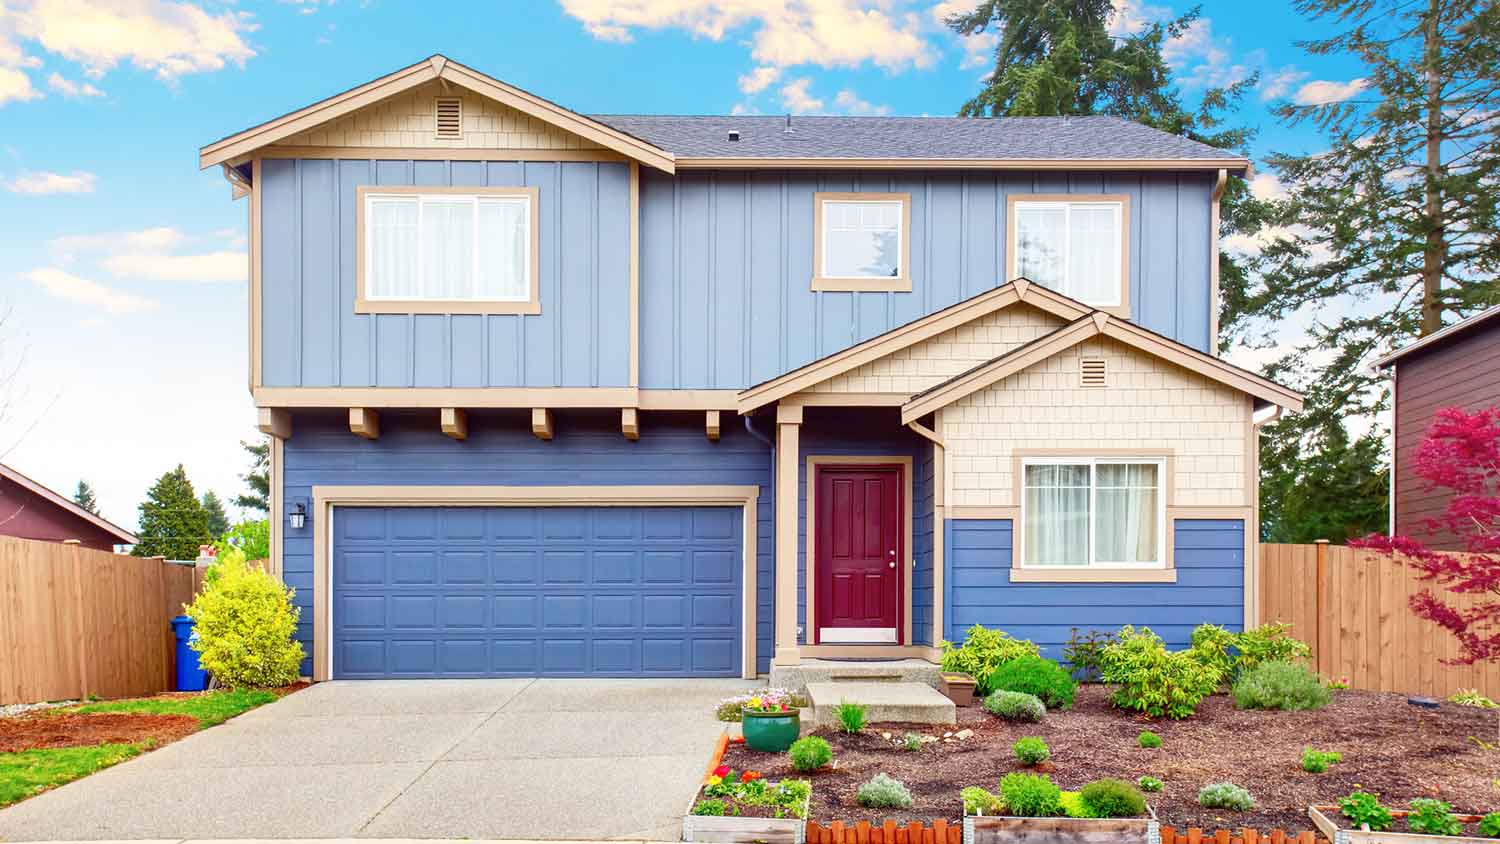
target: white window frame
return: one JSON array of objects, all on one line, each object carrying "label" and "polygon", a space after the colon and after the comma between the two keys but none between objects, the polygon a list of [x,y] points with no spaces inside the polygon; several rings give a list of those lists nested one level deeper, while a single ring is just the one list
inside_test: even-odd
[{"label": "white window frame", "polygon": [[[1083,301],[1089,306],[1129,317],[1129,195],[1113,195],[1057,194],[1053,195],[1023,195],[1009,197],[1007,252],[1007,279],[1018,278],[1020,265],[1018,220],[1021,210],[1031,208],[1059,208],[1065,210],[1066,218],[1064,228],[1063,274],[1065,279],[1069,276],[1071,255],[1066,245],[1070,240],[1073,208],[1082,206],[1111,207],[1114,212],[1114,220],[1119,235],[1116,247],[1117,294],[1109,301]],[[1074,296],[1067,291],[1059,290],[1063,295]]]},{"label": "white window frame", "polygon": [[[814,244],[812,290],[828,292],[908,292],[912,290],[910,252],[911,212],[911,195],[907,193],[818,192],[814,194]],[[894,204],[899,206],[898,223],[898,273],[894,276],[834,276],[826,274],[826,255],[827,217],[823,211],[829,203],[852,204]]]},{"label": "white window frame", "polygon": [[[1107,457],[1075,455],[1021,457],[1016,487],[1019,491],[1018,519],[1013,531],[1015,554],[1013,568],[1039,572],[1119,570],[1161,570],[1170,568],[1167,545],[1171,540],[1166,531],[1167,519],[1170,462],[1166,456],[1115,456]],[[1070,564],[1026,564],[1027,487],[1025,475],[1027,466],[1046,466],[1050,465],[1088,465],[1090,469],[1088,529],[1088,559],[1084,565]],[[1157,466],[1157,536],[1159,540],[1157,560],[1132,563],[1118,562],[1101,563],[1097,561],[1097,531],[1095,525],[1097,510],[1097,465],[1152,464]]]},{"label": "white window frame", "polygon": [[[478,187],[362,186],[357,189],[357,271],[356,313],[452,314],[463,313],[498,314],[539,314],[539,190],[533,187]],[[371,206],[375,201],[391,199],[414,201],[418,204],[417,268],[422,270],[421,210],[427,202],[448,202],[468,200],[472,209],[475,238],[471,259],[473,278],[479,278],[479,208],[485,199],[519,199],[525,201],[528,232],[523,270],[527,291],[525,295],[510,297],[408,297],[371,294],[374,268]]]}]

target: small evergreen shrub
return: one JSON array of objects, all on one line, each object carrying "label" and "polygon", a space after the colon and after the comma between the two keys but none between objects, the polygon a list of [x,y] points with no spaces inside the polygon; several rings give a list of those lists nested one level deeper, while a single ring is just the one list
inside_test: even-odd
[{"label": "small evergreen shrub", "polygon": [[1254,800],[1247,790],[1237,785],[1227,782],[1208,784],[1199,790],[1198,801],[1204,808],[1219,808],[1240,811],[1247,811],[1253,808]]},{"label": "small evergreen shrub", "polygon": [[1432,798],[1418,798],[1411,800],[1409,813],[1407,819],[1410,829],[1416,833],[1438,836],[1457,836],[1462,834],[1463,826],[1453,814],[1449,804]]},{"label": "small evergreen shrub", "polygon": [[1073,704],[1077,683],[1058,663],[1038,656],[1025,656],[1010,661],[998,667],[992,674],[991,683],[993,689],[1026,693],[1036,696],[1050,710],[1069,709]]},{"label": "small evergreen shrub", "polygon": [[1088,783],[1079,790],[1079,800],[1084,813],[1090,818],[1114,818],[1137,817],[1146,812],[1146,800],[1142,793],[1136,786],[1118,779],[1106,778]]},{"label": "small evergreen shrub", "polygon": [[1307,746],[1303,752],[1301,762],[1303,770],[1315,774],[1325,772],[1330,765],[1341,761],[1341,753],[1333,751],[1319,751]]},{"label": "small evergreen shrub", "polygon": [[1016,772],[1011,772],[1000,781],[1001,797],[1009,814],[1020,817],[1050,817],[1058,815],[1061,808],[1061,789],[1051,781],[1050,776]]},{"label": "small evergreen shrub", "polygon": [[966,815],[992,816],[1000,814],[1004,808],[1004,803],[998,796],[982,788],[970,786],[962,789],[961,793]]},{"label": "small evergreen shrub", "polygon": [[1296,711],[1321,709],[1332,700],[1332,692],[1323,685],[1316,673],[1304,665],[1290,662],[1267,662],[1245,673],[1233,686],[1232,695],[1237,708]]},{"label": "small evergreen shrub", "polygon": [[1004,691],[995,691],[984,699],[984,707],[991,713],[1009,721],[1032,723],[1042,720],[1046,712],[1045,705],[1036,697],[1027,693]]},{"label": "small evergreen shrub", "polygon": [[1135,628],[1127,624],[1119,633],[1115,641],[1104,648],[1102,660],[1102,680],[1117,686],[1111,702],[1119,708],[1137,711],[1153,717],[1186,718],[1194,713],[1199,702],[1215,692],[1224,678],[1217,667],[1203,664],[1189,651],[1168,652],[1163,640],[1148,628]]},{"label": "small evergreen shrub", "polygon": [[832,748],[826,740],[818,736],[803,736],[793,742],[788,751],[793,768],[800,772],[809,772],[818,770],[828,764],[832,759]]},{"label": "small evergreen shrub", "polygon": [[869,808],[894,808],[903,809],[910,808],[913,802],[911,795],[904,784],[884,773],[877,773],[873,778],[860,786],[857,792],[857,800],[860,805]]},{"label": "small evergreen shrub", "polygon": [[1340,799],[1338,804],[1342,815],[1355,829],[1367,824],[1371,831],[1386,831],[1390,829],[1394,821],[1389,810],[1383,806],[1374,794],[1361,791],[1355,791]]},{"label": "small evergreen shrub", "polygon": [[1491,838],[1500,838],[1500,812],[1492,812],[1483,816],[1480,821],[1478,827],[1478,831],[1481,836]]},{"label": "small evergreen shrub", "polygon": [[964,644],[958,646],[946,641],[941,642],[941,667],[942,671],[967,673],[976,681],[975,694],[983,698],[993,691],[992,674],[1000,666],[1012,660],[1025,656],[1037,656],[1041,651],[1036,644],[1027,640],[1015,639],[1002,631],[989,629],[976,624],[966,631]]},{"label": "small evergreen shrub", "polygon": [[1161,792],[1164,788],[1164,782],[1158,778],[1147,775],[1143,775],[1138,779],[1137,784],[1141,791],[1151,793]]},{"label": "small evergreen shrub", "polygon": [[1138,737],[1138,742],[1140,747],[1148,749],[1160,748],[1164,742],[1159,735],[1149,730],[1145,730],[1140,733]]},{"label": "small evergreen shrub", "polygon": [[867,709],[864,705],[842,700],[836,708],[836,714],[840,724],[840,728],[846,733],[855,734],[863,730],[866,722]]},{"label": "small evergreen shrub", "polygon": [[1024,737],[1013,743],[1013,752],[1018,761],[1027,766],[1034,766],[1050,758],[1050,749],[1045,741],[1039,737]]},{"label": "small evergreen shrub", "polygon": [[1234,670],[1241,675],[1269,662],[1302,662],[1311,656],[1310,645],[1288,635],[1292,625],[1272,622],[1238,633],[1235,638],[1235,647],[1238,652]]},{"label": "small evergreen shrub", "polygon": [[231,549],[214,564],[217,573],[212,585],[207,585],[184,611],[194,620],[197,637],[189,646],[199,653],[200,664],[222,685],[232,689],[281,687],[297,681],[304,654],[301,644],[293,639],[301,612],[292,603],[294,593],[260,568],[249,566],[242,551]]},{"label": "small evergreen shrub", "polygon": [[1070,638],[1061,650],[1063,661],[1070,667],[1072,677],[1079,682],[1097,682],[1100,677],[1102,653],[1105,646],[1114,640],[1114,634],[1096,630],[1081,633],[1077,627],[1071,629]]}]

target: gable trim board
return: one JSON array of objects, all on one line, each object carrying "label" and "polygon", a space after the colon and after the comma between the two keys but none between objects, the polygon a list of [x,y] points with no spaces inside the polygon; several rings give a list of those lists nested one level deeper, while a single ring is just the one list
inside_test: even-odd
[{"label": "gable trim board", "polygon": [[328,388],[258,387],[252,391],[255,404],[261,408],[326,408],[421,409],[461,408],[470,409],[535,408],[634,408],[646,410],[736,410],[739,393],[733,390],[662,390],[625,387],[449,388],[441,387],[332,387]]},{"label": "gable trim board", "polygon": [[605,162],[622,163],[634,160],[610,150],[583,150],[512,148],[448,148],[273,145],[254,151],[255,159],[315,159],[481,161],[559,162]]}]

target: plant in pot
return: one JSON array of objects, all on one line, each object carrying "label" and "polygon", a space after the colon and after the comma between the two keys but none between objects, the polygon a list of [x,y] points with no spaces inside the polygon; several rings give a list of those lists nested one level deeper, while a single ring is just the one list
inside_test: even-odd
[{"label": "plant in pot", "polygon": [[794,706],[791,696],[769,689],[766,693],[752,697],[743,705],[741,724],[746,746],[753,750],[778,753],[785,752],[800,735],[800,710]]},{"label": "plant in pot", "polygon": [[945,671],[940,674],[943,694],[947,697],[957,706],[963,707],[972,705],[974,701],[976,682],[972,676],[966,673]]}]

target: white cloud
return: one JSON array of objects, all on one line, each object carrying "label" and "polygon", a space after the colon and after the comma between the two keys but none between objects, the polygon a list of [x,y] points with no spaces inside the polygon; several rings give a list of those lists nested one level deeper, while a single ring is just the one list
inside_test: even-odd
[{"label": "white cloud", "polygon": [[172,227],[156,227],[143,230],[64,236],[48,240],[48,247],[63,260],[72,260],[80,253],[108,253],[141,252],[164,253],[185,243],[189,238],[179,230]]},{"label": "white cloud", "polygon": [[78,83],[68,79],[53,71],[47,79],[47,83],[50,88],[68,98],[91,97],[103,97],[104,92],[87,82]]},{"label": "white cloud", "polygon": [[1342,102],[1355,96],[1369,86],[1365,78],[1357,78],[1346,82],[1319,80],[1309,82],[1298,88],[1292,99],[1297,105],[1321,105]]},{"label": "white cloud", "polygon": [[1114,13],[1109,23],[1109,34],[1118,37],[1126,37],[1139,33],[1148,27],[1152,22],[1167,17],[1171,11],[1163,7],[1155,6],[1136,0],[1117,0],[1114,4]]},{"label": "white cloud", "polygon": [[23,173],[5,185],[6,189],[14,193],[35,195],[93,193],[96,178],[94,174],[76,169],[71,175],[44,171]]},{"label": "white cloud", "polygon": [[824,105],[824,101],[812,95],[809,90],[811,79],[807,77],[802,77],[792,81],[781,88],[780,92],[782,105],[793,114],[805,114],[821,111]]},{"label": "white cloud", "polygon": [[977,67],[987,67],[994,61],[994,55],[1000,40],[998,31],[993,28],[966,36],[947,29],[947,18],[953,15],[971,12],[974,8],[973,0],[942,0],[929,9],[934,25],[940,29],[948,30],[965,54],[960,62],[960,69],[969,69]]},{"label": "white cloud", "polygon": [[244,249],[244,235],[230,230],[216,230],[211,237],[218,245],[227,244],[234,248],[182,254],[180,250],[202,239],[191,237],[174,227],[164,226],[139,230],[65,236],[48,240],[48,246],[61,263],[73,263],[83,256],[95,257],[101,268],[116,276],[166,282],[200,283],[243,282],[247,277],[247,253]]},{"label": "white cloud", "polygon": [[246,280],[248,272],[248,253],[225,250],[192,255],[170,255],[143,253],[124,254],[111,256],[102,261],[102,266],[114,275],[159,281],[197,283],[242,282]]},{"label": "white cloud", "polygon": [[18,69],[11,67],[0,66],[0,106],[10,101],[22,102],[40,98],[44,95],[33,86],[29,75]]},{"label": "white cloud", "polygon": [[99,308],[114,314],[124,314],[151,310],[157,307],[157,303],[148,299],[114,290],[103,285],[56,268],[39,268],[24,274],[34,283],[53,296],[80,304]]},{"label": "white cloud", "polygon": [[1265,200],[1282,199],[1287,195],[1287,190],[1275,173],[1257,172],[1250,181],[1249,186],[1252,195],[1259,199]]},{"label": "white cloud", "polygon": [[1282,98],[1310,74],[1291,65],[1287,65],[1277,70],[1266,70],[1260,88],[1260,98],[1263,102]]},{"label": "white cloud", "polygon": [[874,105],[860,98],[851,90],[846,89],[838,92],[834,101],[835,109],[840,112],[851,115],[859,116],[872,115],[885,115],[890,113],[890,107],[882,105]]},{"label": "white cloud", "polygon": [[781,69],[771,66],[762,66],[738,77],[738,84],[741,91],[748,95],[754,95],[764,90],[780,77]]}]

